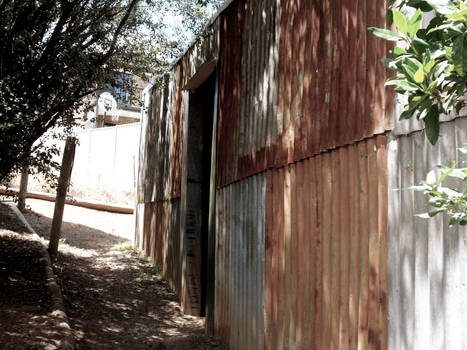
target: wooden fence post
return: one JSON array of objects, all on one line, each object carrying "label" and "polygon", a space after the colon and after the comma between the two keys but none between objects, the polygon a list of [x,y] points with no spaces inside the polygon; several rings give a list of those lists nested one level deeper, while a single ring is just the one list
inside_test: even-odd
[{"label": "wooden fence post", "polygon": [[26,196],[27,194],[28,181],[29,175],[27,166],[24,166],[22,171],[21,174],[20,187],[18,197],[18,201],[17,206],[20,211],[23,211],[25,207]]},{"label": "wooden fence post", "polygon": [[67,137],[62,162],[58,184],[53,218],[50,235],[49,246],[48,251],[51,256],[56,256],[57,254],[59,241],[60,237],[63,214],[67,191],[72,170],[75,153],[76,143],[76,139],[73,137]]}]

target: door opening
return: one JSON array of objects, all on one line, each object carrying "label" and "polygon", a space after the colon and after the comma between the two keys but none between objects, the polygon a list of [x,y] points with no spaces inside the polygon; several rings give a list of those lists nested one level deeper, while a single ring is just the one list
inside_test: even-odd
[{"label": "door opening", "polygon": [[208,239],[210,192],[212,137],[216,74],[212,73],[198,88],[190,91],[188,112],[187,163],[186,222],[187,263],[191,266],[191,271],[188,281],[190,288],[191,308],[194,314],[205,317],[206,307],[207,263],[208,249]]}]

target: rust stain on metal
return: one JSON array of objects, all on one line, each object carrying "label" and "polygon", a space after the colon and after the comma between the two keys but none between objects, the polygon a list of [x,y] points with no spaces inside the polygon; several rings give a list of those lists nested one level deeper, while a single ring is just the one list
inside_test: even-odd
[{"label": "rust stain on metal", "polygon": [[341,349],[382,348],[387,342],[387,251],[387,193],[386,136],[377,136],[349,146],[344,146],[289,166],[267,171],[266,207],[265,284],[265,348],[337,348]]},{"label": "rust stain on metal", "polygon": [[[384,23],[385,0],[342,0],[336,4],[329,1],[280,0],[278,9],[272,0],[262,2],[247,1],[231,4],[237,9],[244,6],[245,11],[244,18],[228,31],[226,23],[235,19],[234,11],[228,10],[223,20],[225,28],[221,29],[221,44],[225,58],[220,60],[224,70],[225,91],[231,91],[230,96],[220,100],[220,110],[224,110],[225,119],[219,135],[219,174],[217,183],[219,187],[271,168],[278,168],[310,157],[325,151],[361,140],[390,129],[393,96],[392,91],[383,87],[388,74],[377,58],[386,56],[387,44],[367,32],[368,26]],[[236,76],[227,78],[227,73],[237,71]],[[230,57],[232,52],[236,52],[235,58]],[[277,86],[277,92],[273,91],[272,86]]]},{"label": "rust stain on metal", "polygon": [[217,180],[218,186],[235,180],[236,174],[229,173],[231,167],[236,149],[235,136],[237,132],[238,107],[240,96],[241,80],[241,76],[238,71],[242,61],[242,40],[244,16],[244,8],[241,1],[235,2],[226,10],[221,19],[220,38],[220,76],[218,125]]},{"label": "rust stain on metal", "polygon": [[184,114],[185,110],[185,94],[182,90],[183,69],[183,65],[178,65],[175,70],[174,75],[174,88],[173,97],[174,101],[173,105],[172,126],[171,144],[170,153],[170,198],[179,198],[181,194],[182,161],[183,145],[183,138],[184,122],[185,118]]}]

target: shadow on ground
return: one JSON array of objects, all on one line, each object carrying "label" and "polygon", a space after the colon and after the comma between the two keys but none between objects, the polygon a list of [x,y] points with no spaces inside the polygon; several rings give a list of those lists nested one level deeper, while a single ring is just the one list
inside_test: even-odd
[{"label": "shadow on ground", "polygon": [[[58,258],[54,263],[54,269],[63,294],[65,306],[76,341],[76,349],[226,349],[225,346],[203,334],[203,318],[182,315],[177,298],[160,275],[160,270],[131,247],[125,239],[83,225],[63,222],[62,233],[65,243],[60,245]],[[50,218],[29,211],[25,216],[39,235],[47,239],[51,222]]]},{"label": "shadow on ground", "polygon": [[41,253],[42,245],[32,237],[13,212],[5,205],[0,202],[0,349],[12,349],[16,350],[25,349],[57,349],[63,336],[62,328],[57,324],[53,311],[45,275],[45,264]]}]

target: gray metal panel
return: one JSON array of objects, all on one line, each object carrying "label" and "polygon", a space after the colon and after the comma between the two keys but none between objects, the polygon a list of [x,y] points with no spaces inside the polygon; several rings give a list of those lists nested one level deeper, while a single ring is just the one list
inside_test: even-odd
[{"label": "gray metal panel", "polygon": [[[412,118],[405,120],[399,120],[399,117],[405,109],[404,107],[407,103],[407,99],[398,94],[397,94],[395,98],[395,107],[391,115],[392,122],[393,128],[393,134],[397,136],[407,135],[413,132],[420,131],[424,129],[424,123],[414,118]],[[450,121],[456,118],[461,117],[467,116],[467,108],[463,108],[458,115],[454,113],[450,115],[442,115],[440,119],[443,123],[444,122]]]},{"label": "gray metal panel", "polygon": [[413,215],[427,211],[427,201],[422,193],[399,189],[416,184],[425,179],[426,174],[437,164],[458,165],[467,158],[456,150],[467,142],[467,118],[458,118],[441,124],[440,138],[435,147],[429,144],[423,131],[415,132],[409,135],[390,139],[388,146],[388,189],[389,283],[389,349],[467,349],[466,323],[467,289],[466,253],[467,230],[457,227],[449,228],[448,219],[439,215],[429,220],[418,218]]},{"label": "gray metal panel", "polygon": [[263,173],[225,187],[217,191],[217,223],[216,280],[216,314],[215,327],[217,335],[229,343],[231,349],[262,349],[264,345],[264,263],[265,205],[266,177]]}]

